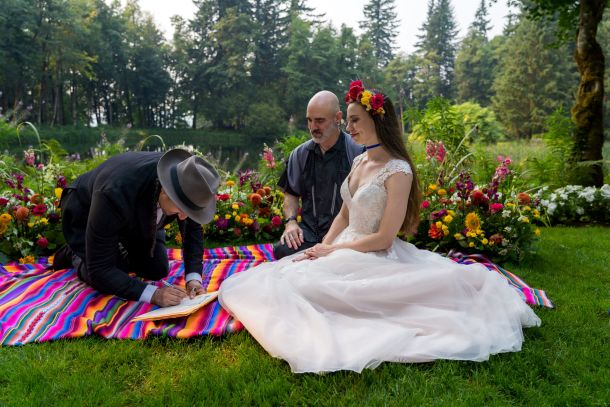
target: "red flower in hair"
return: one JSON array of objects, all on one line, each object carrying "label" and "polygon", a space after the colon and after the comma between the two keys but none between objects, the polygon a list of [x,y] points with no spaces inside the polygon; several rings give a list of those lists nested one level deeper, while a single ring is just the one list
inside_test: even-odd
[{"label": "red flower in hair", "polygon": [[350,82],[349,90],[345,98],[346,103],[349,103],[353,101],[357,101],[361,95],[364,90],[363,86],[362,81],[358,80]]},{"label": "red flower in hair", "polygon": [[372,96],[370,100],[371,108],[375,111],[383,106],[384,101],[384,97],[381,93],[377,93]]}]

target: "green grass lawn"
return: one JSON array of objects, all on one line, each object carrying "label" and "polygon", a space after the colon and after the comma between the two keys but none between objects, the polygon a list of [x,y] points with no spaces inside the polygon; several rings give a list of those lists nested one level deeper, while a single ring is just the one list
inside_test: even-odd
[{"label": "green grass lawn", "polygon": [[89,338],[0,349],[0,406],[99,405],[122,406],[151,405],[502,405],[606,405],[610,404],[610,239],[610,228],[591,227],[587,228],[556,228],[544,230],[537,255],[521,264],[506,266],[533,286],[545,289],[556,305],[555,310],[537,309],[543,326],[525,330],[526,339],[522,352],[497,355],[483,363],[447,361],[422,364],[383,364],[376,369],[359,374],[343,372],[324,375],[293,375],[285,362],[272,358],[245,332],[218,338],[207,337],[188,340],[154,338],[144,341],[124,341]]}]

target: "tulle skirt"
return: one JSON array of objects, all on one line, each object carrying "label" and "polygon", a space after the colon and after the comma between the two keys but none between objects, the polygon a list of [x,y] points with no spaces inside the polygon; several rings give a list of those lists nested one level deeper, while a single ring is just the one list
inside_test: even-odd
[{"label": "tulle skirt", "polygon": [[[287,361],[293,372],[327,372],[341,370],[361,371],[366,368],[374,368],[382,362],[424,362],[442,359],[485,361],[494,353],[520,351],[523,341],[522,327],[539,325],[540,321],[518,292],[496,273],[480,265],[460,265],[435,253],[419,249],[397,238],[389,251],[366,253],[345,249],[338,250],[323,258],[293,262],[295,255],[276,262],[266,263],[228,278],[221,286],[219,299],[223,307],[239,320],[269,354]],[[354,238],[344,233],[339,240]]]}]

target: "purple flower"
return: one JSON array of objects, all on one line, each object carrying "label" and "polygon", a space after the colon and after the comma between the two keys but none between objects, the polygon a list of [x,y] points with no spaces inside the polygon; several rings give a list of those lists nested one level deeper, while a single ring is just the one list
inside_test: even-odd
[{"label": "purple flower", "polygon": [[65,176],[60,176],[57,181],[56,186],[63,189],[67,186],[67,181]]},{"label": "purple flower", "polygon": [[223,217],[219,217],[216,221],[216,227],[221,230],[223,230],[227,229],[228,225],[228,220]]}]

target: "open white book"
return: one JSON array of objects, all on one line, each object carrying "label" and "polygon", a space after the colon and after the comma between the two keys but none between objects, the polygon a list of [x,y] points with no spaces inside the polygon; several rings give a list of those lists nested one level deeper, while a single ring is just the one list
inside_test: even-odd
[{"label": "open white book", "polygon": [[132,322],[148,320],[156,320],[183,317],[192,314],[203,307],[207,304],[216,299],[218,295],[218,291],[214,291],[199,295],[191,299],[187,297],[182,300],[180,304],[173,306],[155,309],[132,319]]}]

